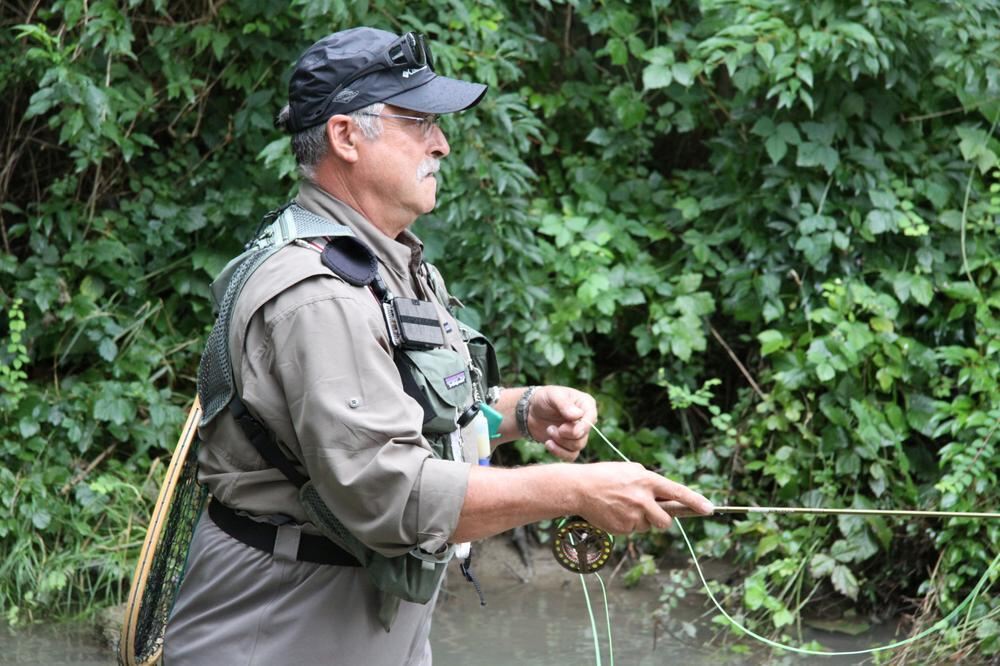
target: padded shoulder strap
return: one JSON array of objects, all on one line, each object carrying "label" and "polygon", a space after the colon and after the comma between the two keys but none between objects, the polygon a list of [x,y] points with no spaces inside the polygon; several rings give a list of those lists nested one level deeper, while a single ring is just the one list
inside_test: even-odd
[{"label": "padded shoulder strap", "polygon": [[374,282],[378,275],[377,260],[368,247],[356,237],[342,237],[330,239],[322,252],[322,263],[346,282],[354,286],[368,286]]},{"label": "padded shoulder strap", "polygon": [[294,240],[327,236],[339,238],[353,238],[353,233],[349,227],[335,223],[312,213],[294,203],[285,208],[247,247],[245,252],[229,263],[211,287],[219,309],[216,321],[210,334],[200,362],[198,378],[198,392],[204,410],[200,425],[206,425],[229,404],[235,393],[230,352],[228,343],[231,318],[237,300],[245,284],[257,269],[271,256]]}]

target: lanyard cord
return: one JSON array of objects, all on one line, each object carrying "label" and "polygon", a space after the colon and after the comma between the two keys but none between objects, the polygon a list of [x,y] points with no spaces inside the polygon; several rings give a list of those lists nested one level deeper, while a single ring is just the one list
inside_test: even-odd
[{"label": "lanyard cord", "polygon": [[[991,573],[1000,561],[1000,552],[992,561],[970,594],[946,616],[927,629],[907,639],[878,647],[863,650],[847,651],[820,651],[778,643],[758,634],[743,626],[727,613],[712,592],[705,577],[692,544],[683,528],[679,519],[675,517],[674,521],[680,532],[690,553],[700,579],[709,597],[716,608],[733,626],[745,634],[771,647],[805,655],[818,656],[852,656],[868,654],[895,649],[917,641],[947,628],[951,621],[977,598],[983,589]],[[583,574],[579,574],[584,585],[584,592],[591,621],[597,655],[597,666],[602,666],[598,647],[596,627]],[[595,431],[606,444],[626,462],[631,462],[594,424],[583,421]],[[611,641],[611,627],[605,588],[601,581],[608,621],[609,649]],[[610,664],[613,666],[613,650]]]}]

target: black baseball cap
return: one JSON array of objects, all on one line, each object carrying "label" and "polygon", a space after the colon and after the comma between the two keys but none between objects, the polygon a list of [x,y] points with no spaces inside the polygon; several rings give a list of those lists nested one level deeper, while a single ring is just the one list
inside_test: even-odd
[{"label": "black baseball cap", "polygon": [[461,111],[478,104],[487,90],[487,85],[444,77],[435,73],[429,47],[422,34],[408,33],[401,36],[383,30],[361,27],[334,33],[316,42],[303,53],[296,64],[289,83],[289,116],[284,127],[289,133],[295,133],[323,123],[335,114],[347,114],[377,102],[382,102],[417,112],[439,114]]}]

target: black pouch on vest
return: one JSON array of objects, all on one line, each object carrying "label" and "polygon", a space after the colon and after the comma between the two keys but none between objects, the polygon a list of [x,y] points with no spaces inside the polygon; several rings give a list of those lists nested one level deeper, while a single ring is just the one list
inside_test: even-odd
[{"label": "black pouch on vest", "polygon": [[382,304],[393,344],[407,350],[426,350],[441,347],[445,344],[444,333],[433,302],[397,297],[386,303]]}]

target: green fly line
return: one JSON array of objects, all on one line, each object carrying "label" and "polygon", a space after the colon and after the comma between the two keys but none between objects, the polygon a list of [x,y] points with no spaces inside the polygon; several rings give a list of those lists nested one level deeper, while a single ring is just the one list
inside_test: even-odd
[{"label": "green fly line", "polygon": [[[748,636],[771,647],[803,655],[818,656],[857,656],[895,649],[913,643],[939,631],[943,631],[951,622],[957,616],[979,596],[991,573],[1000,561],[1000,552],[992,561],[970,594],[946,616],[927,629],[909,638],[879,647],[852,651],[820,651],[783,644],[764,637],[743,626],[727,612],[713,594],[701,568],[699,559],[679,519],[675,517],[674,521],[680,532],[690,553],[701,582],[710,599],[718,611],[737,629]],[[580,574],[592,627],[597,658],[597,666],[602,666],[597,636],[596,624],[583,574]],[[631,462],[594,424],[583,421],[595,431],[606,444],[626,462]],[[608,625],[609,649],[613,666],[613,650],[611,646],[611,627],[606,590],[602,580],[601,587],[603,592]]]},{"label": "green fly line", "polygon": [[[585,599],[590,621],[594,645],[597,666],[602,666],[601,655],[596,622],[587,586],[586,578],[584,574],[580,573],[579,575]],[[610,611],[605,584],[599,574],[594,573],[600,585],[602,593],[605,611],[609,650],[609,666],[614,666],[614,659]],[[569,536],[571,544],[573,540],[572,535]]]}]

